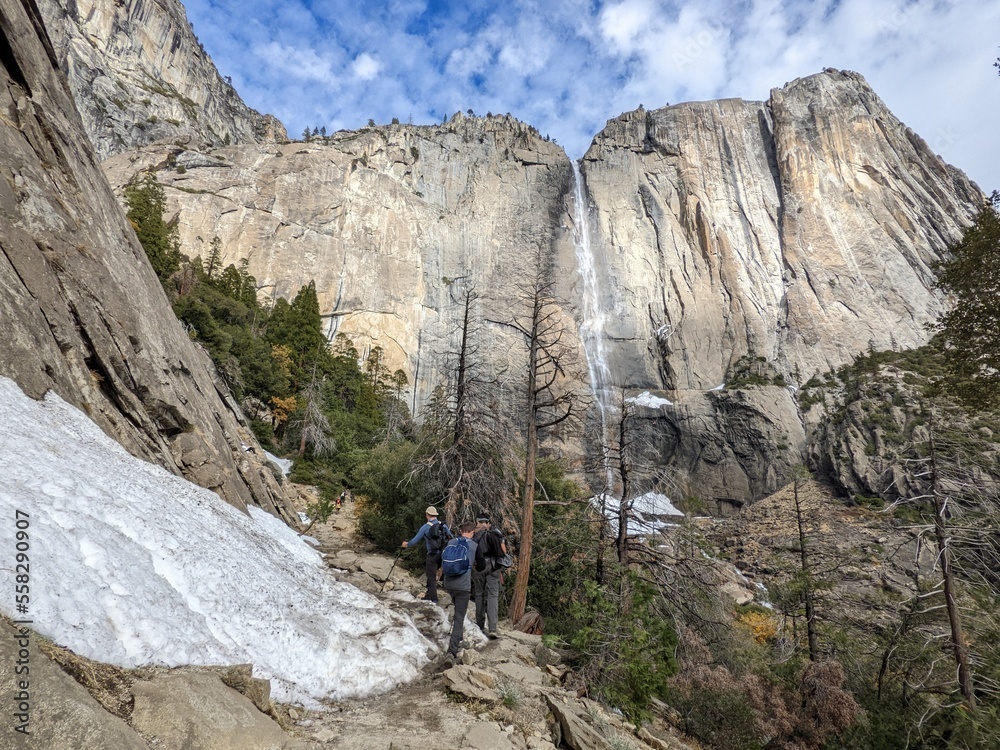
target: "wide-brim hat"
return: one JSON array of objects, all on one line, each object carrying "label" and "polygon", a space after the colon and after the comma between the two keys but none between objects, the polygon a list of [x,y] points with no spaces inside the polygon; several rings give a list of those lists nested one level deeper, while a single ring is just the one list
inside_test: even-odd
[{"label": "wide-brim hat", "polygon": [[425,514],[436,517],[439,515],[438,512],[434,506],[428,506],[425,511]]}]

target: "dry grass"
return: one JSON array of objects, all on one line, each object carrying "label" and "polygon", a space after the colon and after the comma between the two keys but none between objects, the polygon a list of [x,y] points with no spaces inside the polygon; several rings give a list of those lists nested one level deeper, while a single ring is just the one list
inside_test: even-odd
[{"label": "dry grass", "polygon": [[105,710],[129,723],[134,706],[134,698],[132,692],[133,679],[127,671],[113,666],[90,660],[36,635],[39,650],[54,662],[88,691]]}]

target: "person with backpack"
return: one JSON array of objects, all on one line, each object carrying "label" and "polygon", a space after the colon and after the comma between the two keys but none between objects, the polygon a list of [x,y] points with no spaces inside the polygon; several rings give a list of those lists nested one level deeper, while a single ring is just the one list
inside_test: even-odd
[{"label": "person with backpack", "polygon": [[454,619],[448,649],[447,660],[454,665],[459,659],[460,647],[464,632],[464,623],[471,596],[471,575],[473,570],[480,571],[485,570],[486,564],[482,549],[472,539],[477,525],[472,522],[465,522],[460,528],[460,535],[448,543],[442,554],[443,585],[452,598],[454,606]]},{"label": "person with backpack", "polygon": [[501,564],[507,554],[506,542],[500,530],[492,526],[488,515],[481,514],[476,518],[477,524],[473,539],[482,550],[486,562],[485,569],[481,572],[475,570],[472,574],[472,581],[476,611],[476,622],[480,629],[492,640],[498,638],[498,603],[504,568]]},{"label": "person with backpack", "polygon": [[441,565],[441,551],[452,537],[452,533],[446,524],[438,520],[438,512],[434,506],[428,506],[425,511],[426,523],[421,526],[413,539],[403,541],[401,545],[404,549],[416,544],[423,539],[426,545],[427,555],[425,564],[426,584],[426,592],[423,599],[434,603],[438,603],[437,588],[437,572]]}]

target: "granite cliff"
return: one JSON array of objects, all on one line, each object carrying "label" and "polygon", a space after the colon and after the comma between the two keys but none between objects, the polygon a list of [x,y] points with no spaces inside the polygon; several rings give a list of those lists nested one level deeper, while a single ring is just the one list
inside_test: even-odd
[{"label": "granite cliff", "polygon": [[813,376],[845,364],[866,349],[908,348],[926,342],[926,327],[944,308],[945,300],[934,288],[934,265],[967,225],[984,197],[965,175],[933,154],[921,138],[895,118],[859,74],[828,70],[773,90],[767,102],[723,100],[628,113],[610,122],[585,155],[582,168],[591,200],[592,240],[604,285],[606,349],[614,383],[666,389],[675,406],[660,410],[653,453],[672,458],[702,497],[737,500],[759,497],[780,487],[801,460],[806,438],[791,391]]},{"label": "granite cliff", "polygon": [[534,129],[510,117],[472,118],[459,114],[443,125],[374,127],[304,143],[200,149],[155,145],[109,159],[104,166],[112,184],[121,189],[139,170],[154,169],[166,192],[170,209],[177,212],[182,246],[187,255],[207,257],[212,237],[221,238],[225,264],[248,258],[251,272],[267,294],[289,297],[313,278],[330,335],[346,333],[363,354],[375,344],[383,348],[390,371],[402,367],[415,383],[413,406],[418,412],[447,373],[448,354],[457,347],[462,295],[471,288],[480,296],[476,308],[481,351],[490,352],[484,377],[497,377],[518,394],[523,387],[519,337],[506,324],[517,310],[520,291],[540,262],[548,274],[573,275],[573,267],[555,269],[552,248],[567,241],[563,226],[564,202],[571,178],[571,164],[560,147],[541,138]]},{"label": "granite cliff", "polygon": [[50,389],[88,414],[102,429],[132,453],[214,490],[238,508],[254,503],[294,524],[297,520],[268,468],[245,450],[257,444],[237,408],[217,382],[209,358],[192,343],[180,327],[132,229],[86,143],[83,127],[36,6],[29,0],[0,0],[0,197],[0,319],[5,334],[0,339],[0,375],[13,379],[27,394],[39,399]]},{"label": "granite cliff", "polygon": [[[731,100],[685,104],[625,114],[608,123],[580,163],[585,211],[576,215],[573,167],[561,149],[511,117],[456,117],[440,126],[376,126],[303,143],[212,148],[158,144],[120,155],[104,164],[111,182],[119,189],[140,170],[154,169],[178,217],[186,253],[204,256],[213,237],[221,238],[227,263],[248,257],[252,273],[275,294],[287,295],[314,278],[332,331],[347,333],[362,348],[377,344],[387,351],[390,368],[401,367],[416,381],[412,405],[419,411],[446,368],[446,353],[454,350],[459,290],[475,283],[484,320],[510,320],[518,287],[527,281],[540,248],[545,272],[562,295],[566,328],[579,339],[580,363],[600,356],[609,378],[606,390],[653,390],[674,405],[639,409],[649,461],[670,467],[689,493],[738,504],[779,488],[803,459],[806,435],[791,389],[817,373],[842,365],[864,349],[917,346],[946,302],[934,288],[933,266],[968,223],[983,197],[975,184],[931,152],[923,140],[895,118],[859,74],[829,70],[774,90],[766,103]],[[516,373],[519,347],[504,326],[487,324],[481,336],[499,372]],[[581,281],[579,247],[583,230],[588,233],[596,284],[589,288]],[[600,326],[601,353],[578,334]],[[582,364],[570,376],[588,378]]]},{"label": "granite cliff", "polygon": [[40,0],[38,5],[61,69],[65,72],[88,137],[99,159],[138,146],[164,139],[215,143],[258,143],[286,139],[284,127],[272,115],[263,115],[246,106],[229,81],[223,79],[193,32],[179,0],[133,0],[111,3],[101,0]]},{"label": "granite cliff", "polygon": [[[607,334],[620,353],[618,365],[626,382],[661,383],[666,389],[708,389],[733,378],[739,358],[761,356],[792,383],[843,364],[871,343],[876,348],[916,346],[926,340],[922,328],[943,309],[944,299],[933,291],[933,264],[960,232],[983,196],[966,177],[929,151],[927,143],[897,120],[859,74],[829,70],[773,90],[767,103],[726,100],[629,113],[609,123],[584,158],[584,169],[594,208],[594,225],[611,288],[626,292],[606,301],[613,312]],[[657,329],[656,357],[646,355]]]}]

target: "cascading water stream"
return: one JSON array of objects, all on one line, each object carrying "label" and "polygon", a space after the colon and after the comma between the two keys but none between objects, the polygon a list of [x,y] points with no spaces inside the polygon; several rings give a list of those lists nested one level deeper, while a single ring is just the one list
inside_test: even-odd
[{"label": "cascading water stream", "polygon": [[[580,335],[587,361],[590,382],[598,407],[601,425],[601,443],[606,444],[608,420],[615,412],[611,389],[611,374],[607,359],[604,330],[605,316],[602,306],[594,255],[591,247],[589,225],[589,205],[586,200],[584,184],[578,162],[572,161],[574,194],[573,231],[577,263],[583,287]],[[614,484],[611,469],[605,450],[604,467],[605,485],[601,492],[609,493]]]}]

